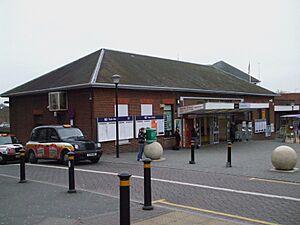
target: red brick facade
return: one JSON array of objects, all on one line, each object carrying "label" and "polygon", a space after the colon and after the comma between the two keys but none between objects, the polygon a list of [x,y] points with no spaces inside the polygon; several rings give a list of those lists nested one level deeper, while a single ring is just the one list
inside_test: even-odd
[{"label": "red brick facade", "polygon": [[[48,94],[42,94],[14,97],[10,97],[10,114],[11,128],[12,132],[17,134],[20,140],[25,143],[29,140],[31,129],[38,125],[53,124],[70,124],[70,119],[74,118],[74,125],[80,128],[92,140],[97,140],[97,132],[96,117],[110,117],[114,116],[115,93],[115,89],[90,89],[71,90],[67,91],[68,99],[68,110],[55,113],[48,110]],[[225,95],[219,96],[215,94],[198,94],[174,92],[143,91],[119,89],[119,104],[128,104],[128,115],[133,116],[141,115],[141,104],[153,104],[153,115],[161,115],[164,113],[163,104],[169,104],[173,105],[173,119],[177,118],[177,100],[182,96],[186,96],[201,97],[199,96],[211,97],[244,98],[245,102],[262,103],[271,102],[269,97],[241,96]],[[120,148],[121,151],[137,151],[137,143],[136,139],[132,139],[129,144],[121,145]],[[159,137],[159,142],[166,148],[171,148],[175,142],[173,137]],[[105,154],[114,151],[114,142],[111,141],[102,143]],[[270,122],[274,124],[274,113],[272,103],[270,103]],[[252,120],[258,117],[257,110],[252,110]],[[256,138],[263,138],[263,135],[257,135]]]}]

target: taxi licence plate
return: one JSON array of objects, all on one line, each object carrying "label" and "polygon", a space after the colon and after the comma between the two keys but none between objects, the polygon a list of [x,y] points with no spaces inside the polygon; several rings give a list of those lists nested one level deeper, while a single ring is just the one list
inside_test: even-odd
[{"label": "taxi licence plate", "polygon": [[97,153],[87,153],[88,158],[90,156],[97,156]]}]

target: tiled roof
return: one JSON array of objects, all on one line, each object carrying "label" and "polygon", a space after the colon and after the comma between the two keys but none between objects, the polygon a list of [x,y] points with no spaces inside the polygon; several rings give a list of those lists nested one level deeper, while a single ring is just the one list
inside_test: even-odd
[{"label": "tiled roof", "polygon": [[220,61],[212,65],[214,67],[230,74],[246,81],[249,82],[249,78],[251,82],[257,84],[255,83],[259,83],[260,81],[252,76],[250,76],[250,79],[248,74],[238,69],[223,61]]},{"label": "tiled roof", "polygon": [[7,92],[1,95],[6,97],[34,93],[47,92],[55,90],[63,90],[86,87],[103,87],[114,88],[111,77],[114,73],[121,75],[120,88],[151,90],[167,90],[206,93],[218,93],[254,95],[266,95],[271,96],[276,95],[272,92],[257,85],[252,84],[213,67],[213,66],[204,65],[159,58],[117,51],[102,49],[71,63],[37,78]]}]

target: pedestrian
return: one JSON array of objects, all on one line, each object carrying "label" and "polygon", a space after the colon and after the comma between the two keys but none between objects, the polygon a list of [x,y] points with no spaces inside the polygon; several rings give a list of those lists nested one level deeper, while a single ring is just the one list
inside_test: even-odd
[{"label": "pedestrian", "polygon": [[197,125],[196,129],[194,126],[192,129],[191,133],[191,137],[194,142],[195,147],[198,148],[200,147],[199,133],[199,129]]},{"label": "pedestrian", "polygon": [[179,150],[180,149],[180,145],[181,137],[179,132],[179,128],[176,128],[175,135],[174,133],[175,136],[176,144],[173,149],[175,150]]},{"label": "pedestrian", "polygon": [[138,135],[139,150],[138,153],[137,157],[137,161],[141,161],[142,159],[143,154],[144,152],[144,148],[146,137],[146,131],[144,127],[143,127],[141,128],[140,129]]},{"label": "pedestrian", "polygon": [[231,143],[234,143],[235,139],[235,130],[234,123],[232,123],[230,127],[230,132],[229,136],[230,134],[230,139]]}]

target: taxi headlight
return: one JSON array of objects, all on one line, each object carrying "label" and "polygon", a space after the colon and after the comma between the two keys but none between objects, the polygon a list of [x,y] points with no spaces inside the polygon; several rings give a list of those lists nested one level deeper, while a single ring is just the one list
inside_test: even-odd
[{"label": "taxi headlight", "polygon": [[74,147],[76,150],[80,150],[78,149],[80,148],[78,144],[75,144]]},{"label": "taxi headlight", "polygon": [[96,148],[99,149],[101,148],[101,143],[97,142],[99,143],[96,143]]},{"label": "taxi headlight", "polygon": [[6,149],[1,152],[4,154],[8,154],[8,149]]}]

